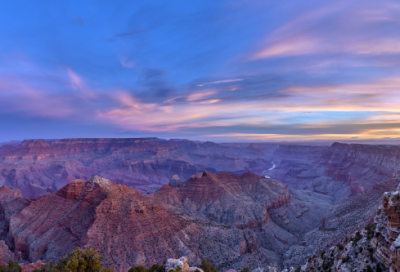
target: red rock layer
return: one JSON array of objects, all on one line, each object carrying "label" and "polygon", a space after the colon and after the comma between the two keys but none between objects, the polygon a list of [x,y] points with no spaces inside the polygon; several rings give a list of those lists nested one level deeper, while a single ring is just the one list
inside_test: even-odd
[{"label": "red rock layer", "polygon": [[334,143],[325,155],[321,158],[320,165],[326,165],[325,175],[330,176],[336,181],[347,181],[349,186],[351,186],[354,193],[358,193],[366,188],[370,188],[376,183],[392,177],[398,170],[400,166],[400,146],[378,145],[350,144]]},{"label": "red rock layer", "polygon": [[379,208],[375,220],[376,225],[375,236],[372,244],[377,248],[376,253],[380,259],[384,260],[385,263],[389,264],[391,271],[400,271],[400,198],[399,193],[400,187],[397,187],[394,191],[385,193],[382,199],[382,204]]},{"label": "red rock layer", "polygon": [[9,226],[11,217],[17,214],[31,203],[31,200],[23,198],[21,192],[18,190],[11,189],[6,186],[2,186],[4,187],[0,187],[0,240],[7,240],[8,238]]},{"label": "red rock layer", "polygon": [[[104,266],[113,268],[118,271],[125,271],[134,265],[144,265],[149,266],[157,262],[161,263],[168,257],[176,258],[185,254],[194,263],[199,263],[201,258],[209,258],[218,264],[238,258],[242,254],[255,251],[259,246],[252,235],[235,228],[231,228],[169,211],[162,205],[155,203],[149,196],[144,196],[137,191],[126,186],[113,183],[105,179],[95,177],[86,182],[79,180],[71,182],[55,194],[42,196],[20,212],[11,218],[8,236],[11,248],[16,252],[21,252],[21,257],[31,262],[41,259],[47,262],[56,260],[78,246],[85,248],[91,247],[100,252]],[[263,260],[259,255],[258,260]]]},{"label": "red rock layer", "polygon": [[208,219],[240,228],[254,228],[259,227],[267,222],[269,209],[282,207],[289,202],[290,196],[287,187],[279,181],[258,176],[250,172],[246,173],[241,176],[225,173],[213,174],[205,170],[201,176],[194,176],[182,185],[176,188],[165,186],[151,196],[160,203],[165,203],[181,209],[187,214],[208,218]]}]

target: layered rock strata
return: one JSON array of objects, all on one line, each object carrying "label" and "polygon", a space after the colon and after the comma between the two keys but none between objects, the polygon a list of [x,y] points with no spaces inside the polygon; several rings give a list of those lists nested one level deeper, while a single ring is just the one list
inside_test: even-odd
[{"label": "layered rock strata", "polygon": [[87,180],[94,175],[100,175],[134,188],[144,193],[151,193],[168,183],[169,178],[175,174],[185,180],[195,173],[207,170],[214,172],[227,171],[233,173],[242,174],[250,170],[259,173],[271,166],[270,160],[266,160],[264,151],[256,149],[248,145],[226,146],[210,142],[200,143],[184,140],[166,140],[154,138],[99,139],[31,140],[26,140],[16,145],[5,145],[0,148],[0,184],[19,189],[25,197],[37,197],[60,189],[72,180],[79,179]]},{"label": "layered rock strata", "polygon": [[303,234],[318,226],[323,216],[330,206],[324,196],[318,200],[323,201],[316,206],[312,200],[317,196],[292,192],[284,185],[278,181],[248,173],[241,176],[226,173],[214,174],[206,171],[184,182],[177,187],[165,186],[153,195],[143,195],[138,191],[121,184],[117,184],[96,176],[85,182],[81,180],[72,181],[57,192],[42,196],[35,200],[23,199],[18,191],[3,187],[0,192],[3,207],[0,214],[4,219],[2,236],[9,247],[24,262],[33,262],[40,260],[47,262],[55,261],[78,246],[85,248],[95,248],[101,255],[104,266],[113,268],[117,271],[125,271],[134,266],[141,265],[150,266],[155,263],[161,264],[167,256],[172,257],[186,256],[193,265],[198,265],[202,259],[210,259],[219,269],[230,268],[256,267],[269,263],[281,263],[280,254],[290,246],[298,242]]},{"label": "layered rock strata", "polygon": [[400,187],[397,187],[395,190],[385,193],[382,200],[382,205],[379,207],[375,221],[376,226],[375,237],[372,244],[377,248],[376,254],[388,264],[390,264],[391,271],[400,271],[400,198],[399,193]]}]

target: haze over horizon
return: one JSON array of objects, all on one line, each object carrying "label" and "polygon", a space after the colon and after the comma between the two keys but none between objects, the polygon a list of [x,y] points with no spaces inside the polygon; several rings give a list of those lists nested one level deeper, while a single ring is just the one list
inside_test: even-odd
[{"label": "haze over horizon", "polygon": [[65,2],[39,1],[5,1],[0,10],[1,24],[6,27],[0,28],[0,142],[37,138],[51,139],[68,138],[143,137],[182,138],[223,142],[266,141],[398,139],[400,135],[400,18],[400,2],[387,0],[319,1],[314,0],[294,1],[154,1],[150,2],[128,1],[71,1]]}]

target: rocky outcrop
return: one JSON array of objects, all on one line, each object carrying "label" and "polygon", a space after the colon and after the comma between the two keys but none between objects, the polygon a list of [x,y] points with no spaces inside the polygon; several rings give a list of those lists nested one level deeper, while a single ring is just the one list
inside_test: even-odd
[{"label": "rocky outcrop", "polygon": [[241,254],[255,252],[261,247],[282,254],[302,240],[302,236],[311,230],[319,227],[323,217],[331,206],[331,199],[323,195],[289,189],[279,181],[258,176],[251,173],[247,173],[240,176],[224,173],[214,174],[206,171],[193,176],[177,187],[165,186],[151,196],[156,202],[170,205],[173,210],[192,216],[204,218],[221,223],[225,225],[245,230],[245,239],[241,247]]},{"label": "rocky outcrop", "polygon": [[201,176],[197,175],[175,188],[165,186],[155,193],[152,197],[157,201],[161,203],[165,203],[181,209],[185,214],[207,218],[214,221],[239,228],[259,228],[267,223],[269,210],[287,205],[290,200],[289,192],[286,186],[278,181],[258,176],[250,172],[241,176],[225,173],[214,174],[204,170]]},{"label": "rocky outcrop", "polygon": [[4,265],[10,261],[10,260],[15,261],[17,259],[14,253],[10,251],[10,250],[5,241],[1,240],[0,241],[0,261],[4,262],[2,263],[4,264],[0,264],[0,265]]},{"label": "rocky outcrop", "polygon": [[308,262],[302,266],[302,271],[339,271],[348,272],[352,271],[356,272],[373,271],[389,271],[389,263],[387,263],[381,259],[376,255],[376,248],[371,244],[371,240],[374,234],[373,230],[370,227],[364,230],[356,232],[343,242],[331,247],[325,251],[322,251],[308,259]]},{"label": "rocky outcrop", "polygon": [[390,264],[391,271],[400,271],[400,199],[399,194],[400,186],[393,191],[385,193],[382,200],[382,204],[379,208],[375,220],[376,225],[375,236],[373,244],[377,249],[376,253],[385,263]]},{"label": "rocky outcrop", "polygon": [[173,270],[175,271],[179,269],[179,268],[184,272],[204,272],[201,268],[195,267],[189,267],[188,260],[188,258],[184,256],[178,259],[168,259],[164,265],[164,268],[166,272],[170,272],[168,271]]},{"label": "rocky outcrop", "polygon": [[29,205],[33,200],[25,199],[23,198],[21,192],[18,190],[11,189],[6,186],[2,186],[0,189],[0,240],[4,240],[8,241],[9,225],[12,217],[17,214]]},{"label": "rocky outcrop", "polygon": [[399,193],[400,187],[396,178],[391,181],[396,181],[397,185],[394,190],[384,193],[379,206],[375,208],[376,215],[372,224],[367,226],[363,229],[359,229],[350,236],[345,237],[334,246],[313,256],[308,260],[307,264],[302,266],[302,271],[328,270],[339,271],[389,271],[393,272],[400,271],[400,261],[399,257],[400,243],[400,198]]},{"label": "rocky outcrop", "polygon": [[134,266],[141,265],[150,266],[155,263],[161,264],[167,256],[175,257],[186,256],[191,264],[199,266],[201,259],[210,259],[219,269],[228,268],[242,269],[247,266],[253,268],[269,263],[280,263],[279,255],[292,245],[298,242],[301,236],[309,230],[318,226],[322,217],[330,206],[321,197],[319,205],[313,204],[313,193],[306,198],[302,193],[290,193],[287,187],[278,181],[247,173],[240,176],[226,173],[214,174],[207,171],[194,176],[177,187],[165,186],[153,195],[144,195],[133,189],[96,176],[85,182],[81,180],[72,181],[57,192],[42,196],[34,201],[23,199],[18,191],[5,188],[1,201],[8,200],[4,204],[4,222],[3,235],[10,249],[26,262],[34,262],[40,260],[47,262],[55,261],[78,246],[85,248],[93,248],[101,254],[103,265],[123,272]]},{"label": "rocky outcrop", "polygon": [[[161,263],[166,256],[179,256],[186,255],[194,264],[199,263],[201,259],[208,258],[218,265],[230,260],[238,263],[241,259],[235,260],[245,253],[242,249],[250,240],[246,232],[236,228],[231,228],[211,221],[172,212],[161,205],[153,202],[152,199],[124,185],[119,185],[98,177],[94,177],[86,182],[76,180],[70,183],[55,194],[44,195],[11,218],[8,235],[11,248],[16,252],[21,252],[21,258],[33,262],[40,259],[46,262],[55,261],[78,246],[85,248],[94,248],[101,254],[104,265],[120,271],[127,271],[131,266],[142,265],[150,266],[155,263]],[[253,249],[252,257],[248,254],[247,259],[259,259],[266,258],[266,251],[259,247]]]}]

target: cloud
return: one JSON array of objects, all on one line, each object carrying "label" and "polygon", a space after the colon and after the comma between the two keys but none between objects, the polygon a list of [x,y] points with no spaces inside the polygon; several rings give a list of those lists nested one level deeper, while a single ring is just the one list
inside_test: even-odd
[{"label": "cloud", "polygon": [[135,66],[135,62],[134,60],[130,60],[126,57],[122,58],[120,60],[121,65],[125,68],[130,69],[134,67]]},{"label": "cloud", "polygon": [[273,31],[267,36],[262,44],[257,46],[260,48],[249,54],[248,59],[253,60],[269,58],[308,55],[351,54],[362,55],[375,55],[396,54],[400,54],[400,49],[398,45],[400,41],[400,34],[397,30],[400,26],[400,21],[397,16],[400,11],[400,5],[394,1],[387,0],[378,6],[374,1],[336,1],[323,7],[318,8],[301,15],[289,22],[284,23],[281,27]]},{"label": "cloud", "polygon": [[80,93],[80,97],[84,99],[96,99],[97,97],[97,95],[92,91],[90,89],[87,85],[81,78],[81,77],[76,74],[73,70],[67,67],[67,72],[69,76],[70,80],[70,84],[73,89],[79,91]]},{"label": "cloud", "polygon": [[232,79],[222,80],[211,82],[204,83],[196,85],[196,86],[201,87],[205,86],[206,85],[211,85],[223,83],[229,83],[234,82],[241,81],[244,79],[240,78],[238,79]]},{"label": "cloud", "polygon": [[[31,8],[31,16],[24,16],[25,31],[36,35],[23,35],[19,31],[21,21],[3,15],[8,25],[3,34],[0,73],[0,115],[39,120],[47,120],[64,125],[69,130],[69,124],[85,122],[101,124],[106,129],[93,131],[122,131],[128,135],[148,135],[189,137],[245,139],[299,139],[305,135],[309,138],[392,137],[398,133],[400,94],[400,31],[400,4],[392,0],[345,0],[331,1],[306,0],[283,2],[272,1],[251,3],[240,1],[223,5],[213,2],[183,3],[167,5],[148,4],[98,5],[95,14],[88,10],[65,9],[68,13],[54,15],[61,18],[75,18],[72,25],[70,20],[48,20]],[[109,37],[113,43],[103,42]]]}]

